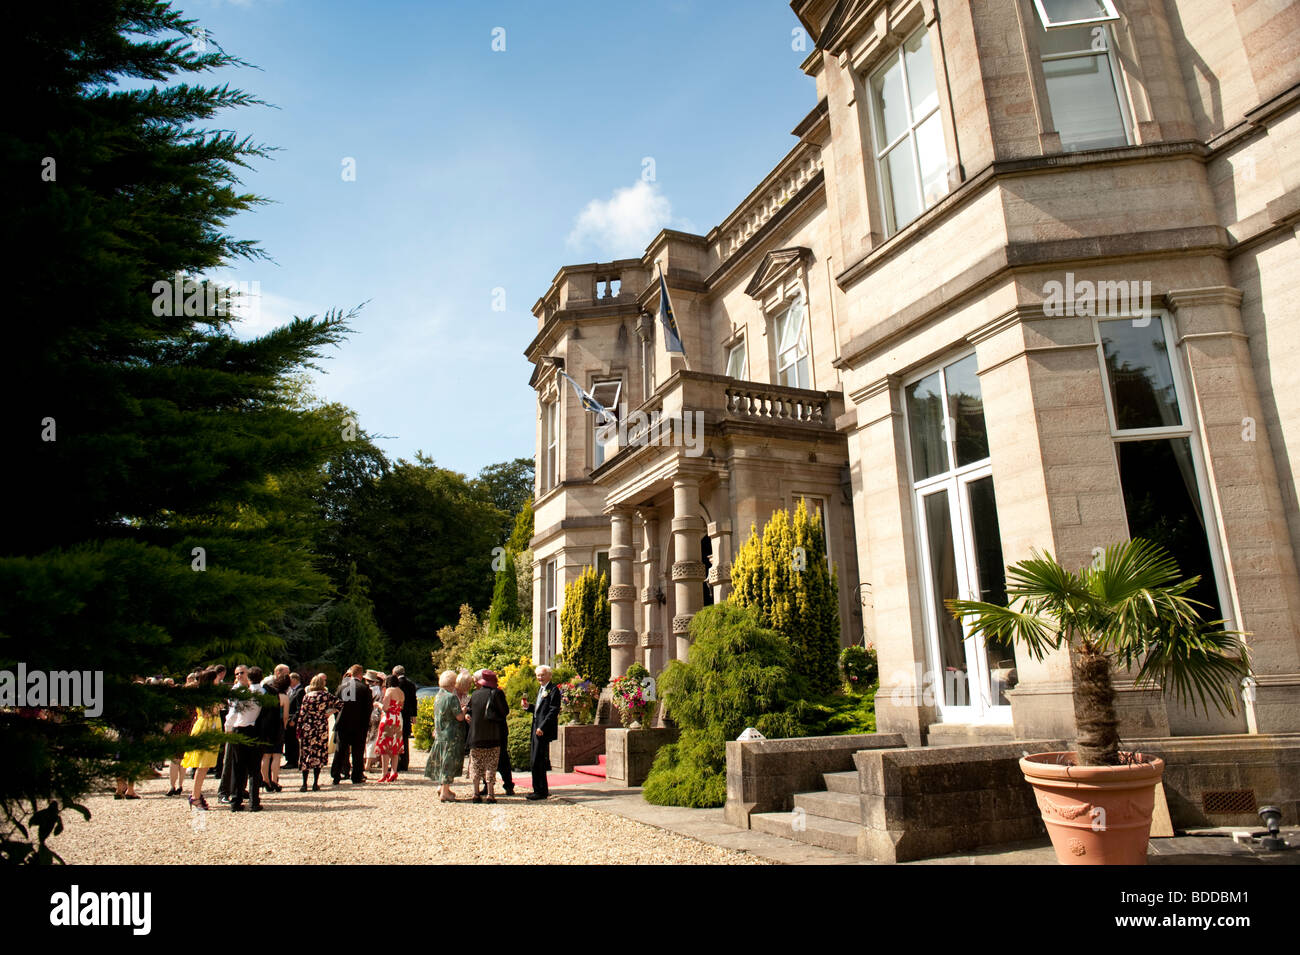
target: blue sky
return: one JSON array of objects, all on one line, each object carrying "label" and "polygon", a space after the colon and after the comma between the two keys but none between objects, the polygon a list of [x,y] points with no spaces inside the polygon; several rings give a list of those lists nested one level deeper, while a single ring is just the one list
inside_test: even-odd
[{"label": "blue sky", "polygon": [[[797,18],[781,0],[553,3],[254,0],[191,0],[174,5],[198,21],[225,50],[259,67],[212,74],[279,107],[230,111],[217,122],[280,149],[244,177],[247,188],[274,201],[232,221],[233,234],[259,240],[276,262],[239,264],[219,277],[261,286],[259,315],[240,324],[245,335],[288,318],[366,302],[351,339],[327,358],[315,387],[323,398],[348,404],[394,459],[425,451],[441,465],[472,474],[489,463],[533,454],[534,407],[523,350],[537,330],[530,309],[561,265],[640,255],[646,241],[664,226],[702,233],[718,223],[796,142],[789,132],[815,103],[814,83],[797,69],[806,53],[791,49]],[[645,157],[654,159],[654,184],[640,182]],[[504,51],[492,50],[495,28],[504,29]],[[344,160],[355,160],[355,180],[344,180]],[[493,310],[496,289],[504,290],[505,310]]]}]

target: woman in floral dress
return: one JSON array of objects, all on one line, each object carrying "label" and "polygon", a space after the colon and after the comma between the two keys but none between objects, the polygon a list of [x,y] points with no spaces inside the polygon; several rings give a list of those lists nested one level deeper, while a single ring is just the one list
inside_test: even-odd
[{"label": "woman in floral dress", "polygon": [[301,701],[297,719],[297,731],[300,747],[299,767],[302,773],[301,793],[307,791],[308,771],[313,772],[312,791],[319,791],[319,773],[329,760],[329,718],[332,713],[341,711],[343,701],[326,690],[326,678],[324,673],[318,673],[312,679]]},{"label": "woman in floral dress", "polygon": [[380,757],[380,767],[383,771],[379,783],[396,781],[398,772],[397,768],[403,747],[403,721],[402,712],[405,696],[397,676],[391,675],[385,680],[385,689],[381,704],[382,715],[375,746],[376,755]]},{"label": "woman in floral dress", "polygon": [[439,691],[435,700],[434,740],[425,770],[425,775],[440,785],[439,795],[442,802],[456,801],[450,785],[461,771],[464,757],[464,722],[466,718],[462,704],[456,692],[457,673],[448,669],[439,676]]}]

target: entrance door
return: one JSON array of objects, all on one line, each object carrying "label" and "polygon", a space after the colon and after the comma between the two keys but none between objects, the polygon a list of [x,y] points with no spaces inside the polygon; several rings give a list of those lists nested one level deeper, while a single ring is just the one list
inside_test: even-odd
[{"label": "entrance door", "polygon": [[933,371],[906,387],[910,455],[923,579],[922,588],[930,656],[923,689],[938,704],[944,722],[1011,722],[1010,707],[1005,691],[1014,685],[1014,654],[1010,645],[986,645],[948,611],[946,600],[963,598],[1005,603],[1005,575],[995,497],[974,354]]}]

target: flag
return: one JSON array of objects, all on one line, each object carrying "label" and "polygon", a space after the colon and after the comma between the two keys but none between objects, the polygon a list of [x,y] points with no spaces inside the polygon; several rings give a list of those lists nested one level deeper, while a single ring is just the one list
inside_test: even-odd
[{"label": "flag", "polygon": [[660,298],[659,313],[665,332],[666,351],[679,353],[685,355],[684,349],[669,297],[665,279],[661,270],[660,273]]},{"label": "flag", "polygon": [[603,423],[617,423],[617,416],[602,405],[588,392],[581,387],[577,381],[561,369],[557,369],[558,373],[564,377],[571,385],[577,395],[581,405],[585,410],[596,413]]}]

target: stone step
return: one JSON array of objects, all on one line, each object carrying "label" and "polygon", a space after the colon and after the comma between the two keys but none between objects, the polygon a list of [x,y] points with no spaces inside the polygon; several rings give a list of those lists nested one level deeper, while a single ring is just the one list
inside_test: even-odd
[{"label": "stone step", "polygon": [[837,792],[811,792],[795,794],[793,798],[795,808],[804,810],[809,817],[815,816],[838,820],[851,823],[860,824],[862,820],[860,797],[856,794]]},{"label": "stone step", "polygon": [[859,777],[857,771],[846,771],[848,772],[827,773],[823,774],[828,792],[851,794],[855,795],[859,793]]},{"label": "stone step", "polygon": [[862,830],[861,825],[823,817],[786,812],[782,813],[755,813],[750,816],[751,829],[816,846],[856,855],[858,848],[858,837]]},{"label": "stone step", "polygon": [[599,764],[574,766],[573,773],[604,779],[606,778],[606,769],[603,755],[599,760]]},{"label": "stone step", "polygon": [[1013,741],[1015,737],[1014,727],[1003,725],[939,723],[932,724],[927,731],[927,745],[973,745],[990,744]]}]

